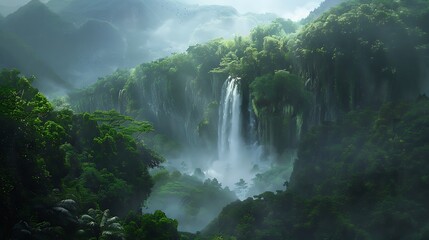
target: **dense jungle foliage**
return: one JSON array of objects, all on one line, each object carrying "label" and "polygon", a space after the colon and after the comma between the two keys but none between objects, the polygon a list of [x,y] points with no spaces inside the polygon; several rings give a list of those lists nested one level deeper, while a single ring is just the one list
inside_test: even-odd
[{"label": "dense jungle foliage", "polygon": [[427,82],[428,36],[429,4],[425,1],[351,1],[334,9],[303,28],[291,42],[295,69],[306,79],[306,86],[313,94],[315,104],[312,110],[318,126],[308,130],[300,142],[298,155],[290,181],[286,182],[287,190],[274,193],[268,192],[243,201],[238,201],[227,206],[215,221],[204,230],[205,234],[222,236],[226,239],[428,239],[427,177],[429,101],[425,95],[419,96],[419,92],[424,92]]},{"label": "dense jungle foliage", "polygon": [[[300,133],[324,121],[335,121],[349,111],[366,107],[377,107],[384,102],[415,98],[427,88],[426,80],[428,76],[428,13],[426,1],[348,1],[298,30],[293,22],[278,19],[271,24],[256,27],[248,37],[236,37],[232,40],[217,39],[205,44],[188,47],[186,52],[138,66],[131,70],[121,70],[100,80],[90,88],[70,95],[70,103],[77,111],[88,111],[116,109],[122,113],[153,122],[156,129],[162,129],[161,134],[174,141],[186,141],[185,145],[205,146],[208,150],[217,140],[217,112],[222,85],[228,75],[241,78],[242,108],[243,122],[248,122],[250,108],[256,114],[258,139],[261,144],[274,148],[277,153],[282,154],[286,148],[298,146]],[[174,127],[177,121],[185,122],[184,128]]]},{"label": "dense jungle foliage", "polygon": [[219,214],[223,207],[237,199],[235,192],[223,186],[216,178],[212,179],[207,179],[201,169],[196,169],[192,175],[183,174],[178,171],[170,172],[164,169],[154,173],[152,176],[155,183],[150,197],[145,204],[147,207],[146,212],[152,212],[158,209],[162,209],[167,212],[171,218],[180,219],[180,225],[182,230],[191,232],[195,229],[202,229],[213,219]]},{"label": "dense jungle foliage", "polygon": [[[117,218],[108,214],[124,216],[130,211],[140,212],[142,202],[149,196],[153,182],[147,170],[158,165],[164,160],[136,140],[133,135],[149,131],[153,128],[148,122],[139,122],[115,112],[103,112],[75,114],[69,109],[54,109],[53,105],[36,89],[31,86],[32,78],[21,77],[18,71],[3,70],[0,74],[1,94],[1,168],[1,204],[4,210],[1,219],[1,237],[19,239],[76,239],[82,237],[97,237],[111,234],[119,236],[125,233]],[[177,235],[177,223],[167,221],[164,225],[171,225]],[[155,213],[156,222],[167,218],[160,213]],[[151,231],[139,224],[134,228],[139,228],[141,232]],[[151,216],[143,216],[142,222]],[[124,228],[129,225],[125,221]]]},{"label": "dense jungle foliage", "polygon": [[429,151],[428,131],[429,121],[429,99],[422,97],[415,101],[397,104],[387,103],[379,111],[363,110],[350,112],[336,123],[326,122],[308,132],[300,145],[299,152],[287,190],[275,193],[267,192],[249,199],[232,203],[225,208],[216,220],[209,225],[205,233],[226,236],[233,236],[237,239],[427,239],[429,220],[427,216],[428,206],[428,166],[427,162]]},{"label": "dense jungle foliage", "polygon": [[[279,88],[278,94],[273,94],[268,101],[261,100],[253,106],[256,112],[261,108],[270,108],[265,114],[260,116],[260,129],[270,128],[271,132],[267,131],[266,142],[282,150],[279,140],[283,135],[271,136],[277,134],[271,125],[277,126],[284,121],[286,128],[294,124],[298,125],[299,120],[309,99],[306,92],[303,88],[304,83],[295,75],[286,71],[291,69],[291,57],[287,47],[288,35],[297,29],[296,24],[289,20],[277,19],[272,24],[255,28],[249,37],[237,37],[232,40],[217,39],[210,42],[189,47],[186,53],[175,54],[170,57],[141,65],[131,70],[120,70],[109,76],[102,78],[95,84],[87,89],[70,94],[70,104],[78,111],[88,111],[116,109],[122,113],[152,122],[159,133],[174,141],[183,142],[187,145],[195,145],[199,148],[206,147],[205,151],[210,151],[211,146],[217,142],[217,130],[218,108],[222,85],[228,75],[241,77],[241,89],[243,96],[249,95],[260,96],[277,87],[287,90],[289,86],[299,90],[296,94],[298,98],[292,101],[292,97],[285,99]],[[253,104],[244,96],[242,107],[245,120],[250,117],[247,109]],[[259,82],[267,87],[259,89],[258,87],[250,88],[250,83],[257,77],[266,77]],[[273,74],[276,74],[276,83],[264,82],[265,78],[270,82]],[[176,122],[183,122],[184,128],[176,128]],[[285,73],[274,73],[283,69]],[[276,138],[276,142],[269,141]]]},{"label": "dense jungle foliage", "polygon": [[[220,39],[189,47],[187,51],[127,70],[119,70],[86,89],[69,94],[71,109],[56,107],[31,85],[32,79],[21,76],[17,71],[1,71],[0,132],[1,136],[0,155],[1,206],[5,206],[0,223],[0,236],[26,239],[280,239],[429,239],[428,173],[429,141],[429,100],[424,94],[429,88],[429,2],[425,0],[350,0],[327,12],[317,19],[301,27],[290,21],[278,19],[271,24],[256,27],[248,37],[236,37],[231,40]],[[170,204],[166,198],[179,196],[189,214],[189,222],[195,221],[196,212],[206,207],[207,202],[220,205],[217,196],[236,198],[214,180],[197,182],[198,172],[192,176],[160,170],[151,177],[148,170],[159,165],[163,159],[150,148],[159,149],[167,156],[179,152],[185,144],[211,154],[217,141],[218,108],[222,84],[228,76],[239,77],[244,121],[256,118],[256,136],[259,143],[280,156],[289,148],[299,148],[290,180],[284,179],[284,191],[265,193],[227,205],[213,222],[196,234],[177,233],[178,222],[160,211],[142,215],[140,209],[152,191],[160,204]],[[256,183],[264,186],[285,173],[274,171],[256,176]]]}]

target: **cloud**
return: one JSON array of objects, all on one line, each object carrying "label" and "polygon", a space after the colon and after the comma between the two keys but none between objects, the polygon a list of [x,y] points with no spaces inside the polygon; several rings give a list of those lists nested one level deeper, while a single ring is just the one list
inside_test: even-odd
[{"label": "cloud", "polygon": [[[31,0],[0,0],[0,4],[5,5],[3,6],[8,6],[19,7],[23,5],[24,5],[30,1]],[[41,2],[46,3],[50,0],[40,0]]]},{"label": "cloud", "polygon": [[289,18],[293,20],[298,20],[307,16],[310,11],[319,6],[319,4],[324,0],[266,0],[262,1],[248,0],[178,0],[178,1],[190,4],[207,5],[205,4],[216,5],[229,5],[235,8],[242,13],[250,12],[259,13],[266,13],[268,12],[277,14],[277,15],[285,18]]},{"label": "cloud", "polygon": [[[31,0],[0,0],[0,14],[3,14],[1,15],[6,16],[16,11],[17,10],[22,6],[28,3]],[[40,0],[41,2],[46,3],[50,0]]]},{"label": "cloud", "polygon": [[281,14],[278,14],[282,17],[288,19],[294,20],[296,21],[305,18],[309,13],[320,5],[320,1],[311,1],[304,5],[294,8],[293,11],[285,11]]},{"label": "cloud", "polygon": [[[231,6],[235,8],[241,13],[253,12],[256,13],[274,13],[284,18],[288,18],[294,20],[299,20],[307,16],[310,11],[317,7],[324,0],[266,0],[262,1],[250,0],[177,0],[177,1],[190,4],[205,5],[224,5]],[[13,10],[15,10],[26,3],[31,0],[0,0],[0,5],[17,8]],[[40,0],[43,2],[48,2],[48,0]]]}]

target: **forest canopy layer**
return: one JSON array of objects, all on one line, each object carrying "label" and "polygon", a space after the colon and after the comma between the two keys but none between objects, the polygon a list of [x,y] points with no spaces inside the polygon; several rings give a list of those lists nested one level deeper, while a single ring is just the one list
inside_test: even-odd
[{"label": "forest canopy layer", "polygon": [[[240,36],[228,40],[218,39],[188,47],[187,51],[128,69],[121,69],[100,79],[90,87],[70,93],[68,98],[50,101],[32,85],[34,78],[21,75],[17,70],[3,70],[0,74],[0,203],[5,209],[0,219],[1,237],[20,239],[280,239],[427,239],[429,235],[428,205],[429,101],[425,94],[429,91],[429,2],[425,0],[351,0],[343,3],[303,26],[288,20],[276,19],[272,23],[254,28],[248,37]],[[242,133],[247,145],[257,141],[267,158],[274,156],[273,169],[255,176],[251,187],[242,179],[236,185],[237,189],[249,191],[249,198],[235,201],[233,190],[221,185],[217,179],[206,179],[205,172],[195,166],[203,162],[203,154],[215,156],[223,85],[226,79],[236,79],[241,98]],[[201,223],[198,214],[210,205],[219,209],[232,200],[209,225],[196,234],[178,233],[179,221],[170,218],[162,211],[144,214],[146,202],[151,196],[160,206],[179,202],[186,214],[184,223]],[[164,158],[154,150],[171,159],[193,156],[187,173],[159,169],[150,173],[151,169],[162,165]],[[0,41],[21,45],[10,35],[0,34]],[[21,48],[20,56],[31,56],[31,49]],[[47,67],[39,62],[38,69]]]}]

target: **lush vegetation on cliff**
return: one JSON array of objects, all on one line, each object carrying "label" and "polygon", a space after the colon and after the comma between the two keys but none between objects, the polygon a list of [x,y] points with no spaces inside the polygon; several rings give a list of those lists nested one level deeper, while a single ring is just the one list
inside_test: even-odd
[{"label": "lush vegetation on cliff", "polygon": [[227,206],[204,232],[209,235],[233,236],[239,239],[412,239],[426,239],[428,235],[427,200],[429,196],[428,187],[428,167],[427,160],[429,152],[428,130],[429,122],[429,100],[424,96],[415,101],[395,104],[391,103],[385,104],[379,111],[363,110],[350,112],[337,123],[327,122],[313,129],[307,133],[300,145],[298,157],[287,190],[274,193],[268,192],[243,201],[238,201]]},{"label": "lush vegetation on cliff", "polygon": [[[429,101],[424,94],[429,88],[429,2],[422,0],[350,0],[300,28],[290,21],[277,19],[272,24],[256,27],[248,37],[236,37],[231,40],[217,39],[210,42],[189,47],[187,51],[127,70],[121,70],[102,78],[93,86],[70,94],[70,104],[76,113],[67,108],[56,108],[36,89],[31,86],[32,79],[21,76],[15,71],[3,71],[0,75],[0,136],[0,175],[1,187],[0,204],[5,207],[0,223],[3,236],[76,239],[98,238],[193,239],[427,239],[429,235],[428,205]],[[177,230],[178,222],[158,211],[144,215],[137,213],[154,186],[152,199],[160,206],[180,201],[185,208],[187,222],[195,222],[200,211],[209,205],[217,207],[236,197],[214,179],[203,182],[197,170],[193,176],[161,170],[150,176],[148,169],[159,165],[163,160],[142,141],[170,156],[189,146],[209,155],[214,153],[217,140],[218,114],[222,84],[228,76],[236,77],[240,83],[242,121],[247,123],[254,118],[255,136],[244,132],[244,139],[254,138],[282,161],[282,154],[293,148],[299,148],[290,180],[284,175],[288,167],[255,176],[255,183],[265,186],[284,177],[284,189],[275,193],[269,192],[227,205],[217,218],[200,233],[178,235]],[[151,121],[156,131],[147,137],[152,125],[134,119]]]},{"label": "lush vegetation on cliff", "polygon": [[227,206],[219,216],[204,232],[209,235],[218,235],[240,239],[428,239],[427,198],[427,160],[429,151],[427,134],[429,101],[425,95],[418,96],[427,90],[428,64],[428,26],[429,6],[426,1],[350,1],[331,11],[304,27],[290,42],[295,72],[306,79],[306,88],[311,91],[314,100],[311,109],[313,117],[307,120],[319,124],[307,131],[300,143],[298,155],[290,181],[286,183],[287,190],[274,193],[267,192],[244,201],[238,201]]},{"label": "lush vegetation on cliff", "polygon": [[[260,83],[283,89],[293,86],[298,96],[290,96],[287,101],[279,89],[278,94],[263,103],[261,99],[254,105],[248,98],[244,97],[242,107],[246,120],[250,117],[247,109],[253,105],[256,112],[268,106],[271,110],[265,114],[261,114],[260,128],[282,128],[277,124],[283,120],[296,123],[310,100],[305,91],[303,81],[296,75],[286,70],[292,70],[292,63],[287,44],[297,26],[294,22],[278,19],[271,24],[258,27],[254,29],[249,37],[237,37],[232,40],[217,39],[206,44],[191,46],[185,53],[177,54],[153,62],[140,65],[131,70],[120,70],[111,75],[101,79],[94,85],[84,90],[70,94],[70,102],[77,111],[88,111],[116,109],[122,113],[153,122],[154,126],[163,134],[174,140],[181,141],[185,140],[187,145],[196,145],[207,149],[217,142],[217,128],[218,110],[213,107],[219,105],[222,85],[228,75],[241,77],[241,89],[243,96],[261,96],[271,89],[250,86],[256,77],[265,77]],[[279,142],[273,143],[268,141],[276,134],[273,130],[266,138],[268,144],[275,145],[280,153],[282,149]],[[277,83],[265,83],[264,80],[270,81],[275,74]],[[184,128],[177,128],[175,122],[184,122]],[[293,113],[283,110],[291,107],[295,109]],[[284,73],[276,73],[277,70],[285,70]],[[278,135],[277,140],[285,135]],[[273,126],[268,126],[273,122]]]},{"label": "lush vegetation on cliff", "polygon": [[[203,228],[209,219],[214,218],[226,204],[236,199],[235,194],[218,183],[216,179],[203,181],[203,173],[198,171],[192,176],[183,175],[178,172],[170,174],[165,170],[160,170],[151,178],[148,169],[158,167],[164,159],[145,146],[140,137],[153,130],[152,126],[147,122],[136,121],[130,117],[111,111],[76,114],[64,105],[55,106],[30,83],[35,79],[22,76],[17,70],[3,70],[0,74],[0,110],[1,132],[0,165],[1,203],[4,209],[1,219],[1,238],[26,239],[179,239],[177,220],[168,218],[163,212],[156,210],[165,203],[176,208],[184,202],[187,209],[188,221],[182,224]],[[154,196],[147,202],[153,187]],[[64,104],[60,101],[53,101],[57,104]],[[148,207],[155,208],[149,212]]]},{"label": "lush vegetation on cliff", "polygon": [[[79,111],[87,111],[116,109],[140,119],[148,119],[169,138],[177,141],[185,139],[188,145],[212,146],[217,137],[217,112],[211,107],[219,105],[222,84],[228,75],[241,77],[241,92],[244,97],[242,105],[243,121],[248,123],[250,107],[257,116],[258,139],[262,144],[273,147],[280,154],[289,146],[297,146],[300,133],[324,121],[335,121],[349,111],[366,107],[378,107],[382,102],[412,99],[427,88],[428,66],[426,59],[429,55],[428,48],[427,3],[423,1],[375,1],[348,1],[298,30],[293,22],[278,19],[271,24],[255,28],[248,37],[236,37],[232,40],[217,39],[205,44],[188,47],[186,52],[138,66],[130,71],[122,70],[101,80],[91,88],[71,95],[71,103]],[[184,122],[185,128],[173,127],[176,121]],[[276,131],[287,128],[287,131]],[[290,79],[296,79],[294,84]]]}]

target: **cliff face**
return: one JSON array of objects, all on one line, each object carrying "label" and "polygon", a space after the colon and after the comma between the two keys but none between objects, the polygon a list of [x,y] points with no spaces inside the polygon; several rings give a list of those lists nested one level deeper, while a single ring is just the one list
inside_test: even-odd
[{"label": "cliff face", "polygon": [[425,92],[422,86],[426,81],[428,65],[426,60],[428,55],[427,48],[422,46],[428,44],[424,26],[417,24],[427,17],[425,12],[417,9],[424,8],[423,3],[419,4],[402,3],[396,2],[383,3],[378,1],[368,1],[363,3],[357,2],[349,2],[328,12],[318,19],[304,27],[292,44],[296,66],[301,75],[306,79],[306,86],[313,94],[314,98],[312,114],[314,124],[326,121],[334,121],[349,111],[369,107],[377,107],[386,102],[394,102],[412,98]]},{"label": "cliff face", "polygon": [[119,112],[152,122],[157,132],[164,135],[186,146],[193,147],[207,147],[217,142],[217,127],[218,111],[217,104],[219,100],[222,85],[226,78],[223,74],[200,73],[190,56],[185,54],[179,54],[169,58],[136,67],[135,69],[118,71],[111,75],[101,79],[93,86],[84,90],[70,94],[70,102],[77,111],[89,111],[114,109]]},{"label": "cliff face", "polygon": [[[428,146],[428,102],[427,95],[428,69],[428,24],[429,8],[428,1],[421,0],[403,1],[363,0],[349,2],[325,14],[320,18],[304,27],[296,37],[289,39],[288,45],[293,64],[291,71],[305,79],[304,86],[310,93],[308,108],[304,108],[302,134],[290,181],[285,182],[286,190],[275,193],[269,192],[226,206],[220,215],[203,232],[209,235],[233,236],[239,239],[322,239],[327,236],[332,239],[424,239],[428,236],[427,219],[421,213],[426,211],[425,203],[428,198],[426,175]],[[269,116],[280,118],[281,107],[274,104],[283,100],[276,97],[275,91],[262,91],[263,94],[254,96],[256,112],[264,129],[260,133],[279,133],[287,127],[271,130],[265,119]],[[256,89],[280,89],[276,86],[257,84]],[[271,77],[260,83],[270,83]]]},{"label": "cliff face", "polygon": [[[114,109],[123,114],[150,121],[158,132],[189,147],[197,148],[204,147],[216,152],[219,128],[219,114],[222,101],[222,86],[227,79],[227,75],[220,73],[204,73],[204,79],[199,79],[198,70],[191,62],[186,62],[187,55],[177,56],[177,61],[171,65],[163,60],[147,65],[143,65],[131,70],[123,70],[101,79],[93,87],[70,95],[70,102],[77,111],[88,112]],[[258,94],[267,94],[275,89],[261,87],[254,84],[250,86],[243,80],[239,86],[240,98],[240,107],[236,110],[240,112],[240,134],[246,144],[250,145],[255,144],[264,146],[265,154],[280,154],[288,148],[296,148],[299,141],[304,124],[309,92],[303,92],[300,100],[296,102],[289,102],[284,99],[278,102],[274,99],[260,99]],[[267,76],[260,81],[276,81],[277,75]],[[297,76],[284,72],[286,78],[292,76],[301,81]],[[283,83],[273,87],[285,87]]]},{"label": "cliff face", "polygon": [[153,122],[158,131],[186,145],[199,147],[216,148],[220,101],[222,86],[229,75],[240,78],[241,114],[241,135],[248,144],[255,143],[263,146],[270,153],[280,154],[290,148],[296,148],[303,132],[324,122],[336,121],[349,112],[369,108],[375,109],[386,102],[395,102],[410,99],[425,92],[429,66],[426,60],[429,56],[427,35],[425,25],[420,24],[427,16],[427,12],[418,10],[420,6],[394,2],[388,3],[374,1],[364,3],[348,2],[326,13],[317,20],[307,25],[295,35],[288,35],[285,30],[292,24],[283,20],[277,20],[270,25],[255,28],[249,38],[238,37],[233,40],[216,40],[203,45],[191,46],[187,52],[141,65],[130,71],[121,71],[102,79],[91,88],[71,96],[72,103],[81,111],[92,111],[96,109],[113,109]]}]

